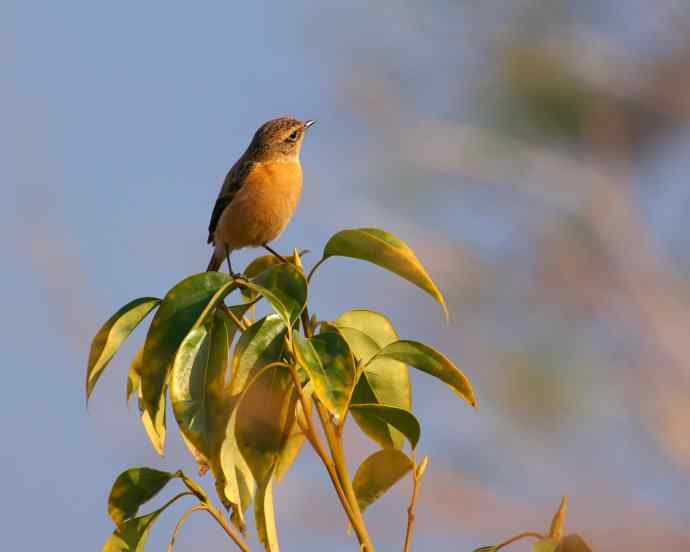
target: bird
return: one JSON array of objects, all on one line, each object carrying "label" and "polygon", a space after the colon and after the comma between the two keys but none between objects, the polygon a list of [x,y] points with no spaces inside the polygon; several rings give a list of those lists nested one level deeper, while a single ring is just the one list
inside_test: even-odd
[{"label": "bird", "polygon": [[208,243],[215,247],[206,271],[218,271],[226,259],[230,275],[234,278],[238,276],[233,272],[230,257],[230,252],[246,247],[263,247],[272,254],[285,261],[269,244],[281,235],[290,221],[301,197],[303,176],[300,160],[300,153],[305,133],[317,121],[313,120],[302,121],[292,117],[280,117],[266,122],[259,127],[246,150],[227,173],[213,209],[208,229]]}]

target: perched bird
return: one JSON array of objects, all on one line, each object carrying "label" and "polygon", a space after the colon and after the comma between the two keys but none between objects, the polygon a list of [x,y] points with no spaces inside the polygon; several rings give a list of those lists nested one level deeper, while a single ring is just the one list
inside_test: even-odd
[{"label": "perched bird", "polygon": [[230,274],[234,276],[229,256],[232,251],[245,247],[263,247],[275,255],[280,257],[268,244],[279,236],[289,223],[301,196],[303,175],[299,157],[305,131],[317,121],[311,120],[305,122],[289,117],[282,117],[265,122],[256,132],[247,149],[232,167],[225,178],[210,219],[208,243],[213,244],[214,250],[207,271],[218,270],[226,258]]}]

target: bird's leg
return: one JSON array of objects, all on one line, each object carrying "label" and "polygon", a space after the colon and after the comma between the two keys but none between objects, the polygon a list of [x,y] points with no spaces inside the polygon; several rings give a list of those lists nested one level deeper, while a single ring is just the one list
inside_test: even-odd
[{"label": "bird's leg", "polygon": [[284,263],[289,263],[289,261],[274,250],[266,243],[265,243],[261,246],[263,247],[277,258]]},{"label": "bird's leg", "polygon": [[239,278],[240,274],[235,274],[232,269],[230,258],[230,253],[229,249],[226,244],[225,246],[226,258],[230,277],[233,279]]}]

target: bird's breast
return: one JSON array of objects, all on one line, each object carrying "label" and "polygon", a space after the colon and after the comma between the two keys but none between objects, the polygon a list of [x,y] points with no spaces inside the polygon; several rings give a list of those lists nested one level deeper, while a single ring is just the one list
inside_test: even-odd
[{"label": "bird's breast", "polygon": [[302,170],[299,163],[277,163],[263,162],[254,167],[230,204],[222,214],[219,226],[219,232],[224,242],[234,248],[250,245],[259,245],[276,239],[288,224],[298,204],[302,189]]}]

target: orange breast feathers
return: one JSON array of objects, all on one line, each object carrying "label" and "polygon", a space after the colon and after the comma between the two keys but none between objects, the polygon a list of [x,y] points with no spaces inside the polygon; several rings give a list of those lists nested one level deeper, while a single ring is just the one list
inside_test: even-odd
[{"label": "orange breast feathers", "polygon": [[274,240],[281,234],[289,222],[298,204],[302,189],[302,170],[299,162],[283,163],[272,162],[270,163],[257,163],[248,175],[232,201],[222,213],[215,234],[215,245],[224,244],[231,250],[249,246],[259,246]]}]

